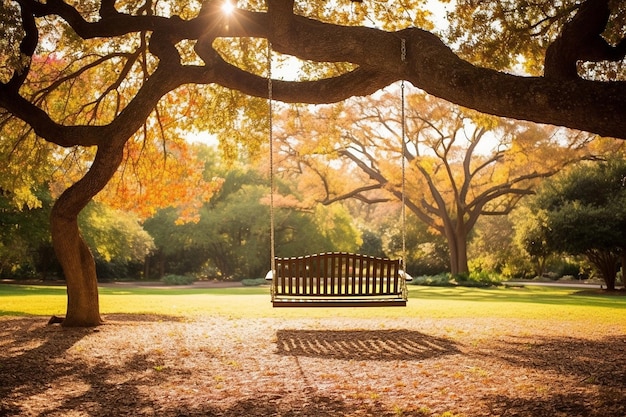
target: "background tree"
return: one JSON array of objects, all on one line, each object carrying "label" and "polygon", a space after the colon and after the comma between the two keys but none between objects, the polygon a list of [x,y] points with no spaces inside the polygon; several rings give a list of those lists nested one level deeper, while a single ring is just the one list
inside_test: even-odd
[{"label": "background tree", "polygon": [[[0,107],[4,109],[2,124],[15,117],[21,121],[19,137],[36,136],[65,149],[83,147],[92,149],[93,161],[85,165],[86,173],[58,197],[52,211],[51,224],[53,244],[68,283],[68,306],[65,326],[98,325],[100,320],[94,259],[78,228],[78,214],[108,183],[122,163],[128,140],[141,140],[156,127],[168,141],[185,120],[210,120],[199,124],[204,126],[239,120],[237,112],[216,111],[225,102],[228,109],[241,108],[240,96],[194,86],[218,85],[257,97],[267,97],[267,79],[258,71],[263,43],[252,38],[267,38],[278,52],[304,60],[342,65],[321,64],[315,74],[327,76],[302,82],[274,82],[274,98],[281,101],[317,103],[334,102],[356,95],[368,95],[402,78],[433,95],[487,113],[586,130],[607,136],[624,137],[626,118],[622,117],[626,102],[626,85],[619,74],[606,73],[598,80],[590,70],[585,81],[577,71],[577,61],[593,62],[624,58],[621,25],[611,26],[625,14],[620,2],[611,5],[609,0],[588,0],[565,13],[568,19],[546,49],[545,70],[542,77],[517,76],[476,65],[459,57],[435,35],[419,27],[425,16],[414,1],[401,8],[372,7],[363,13],[349,14],[350,4],[327,8],[323,2],[296,3],[292,0],[271,0],[266,4],[246,2],[230,16],[223,15],[220,1],[209,1],[199,4],[175,1],[138,3],[110,0],[72,5],[59,1],[16,0],[1,3],[0,24],[3,32]],[[605,29],[616,34],[618,45],[597,41]],[[379,22],[386,30],[366,27],[365,22]],[[161,124],[161,118],[171,115],[170,124]],[[176,105],[162,109],[170,97]],[[327,72],[328,68],[341,68],[341,72]],[[206,110],[207,118],[195,117]],[[407,54],[401,53],[404,38]],[[196,94],[199,90],[210,92],[206,95]],[[84,94],[86,85],[92,94]]]},{"label": "background tree", "polygon": [[470,270],[480,273],[481,272],[493,273],[505,276],[511,276],[512,268],[517,256],[513,242],[514,230],[510,215],[505,216],[482,216],[477,222],[472,232],[470,242],[468,246],[468,255]]},{"label": "background tree", "polygon": [[99,279],[126,278],[141,278],[145,259],[155,248],[153,239],[141,225],[136,215],[111,208],[101,203],[92,202],[88,205],[79,218],[79,223],[86,241],[93,250]]},{"label": "background tree", "polygon": [[[355,198],[372,203],[392,199],[401,200],[401,182],[400,157],[407,160],[406,204],[409,210],[432,230],[444,237],[448,246],[450,271],[454,274],[468,274],[467,245],[474,227],[480,216],[508,215],[523,196],[530,195],[540,179],[551,176],[567,165],[579,160],[593,157],[595,152],[606,152],[600,140],[595,147],[589,145],[593,139],[592,135],[487,117],[423,94],[413,94],[408,97],[409,105],[405,113],[406,131],[403,139],[399,97],[397,93],[382,93],[378,99],[352,100],[342,107],[320,108],[306,113],[297,109],[284,114],[285,125],[277,133],[287,158],[300,158],[292,172],[308,172],[303,183],[309,184],[317,177],[319,191],[307,195],[327,204],[348,198]],[[617,144],[606,143],[609,149]]]},{"label": "background tree", "polygon": [[626,160],[621,159],[595,164],[584,164],[546,183],[541,189],[534,201],[533,208],[540,220],[541,240],[554,251],[565,252],[573,255],[584,254],[598,270],[605,281],[608,290],[614,290],[618,265],[625,263],[626,221]]},{"label": "background tree", "polygon": [[[61,277],[62,272],[53,251],[49,229],[49,218],[53,201],[46,183],[36,195],[41,207],[20,209],[14,206],[14,199],[0,196],[0,275],[12,278],[32,278],[38,276],[43,279]],[[140,278],[144,258],[154,247],[153,240],[142,227],[134,214],[112,209],[103,203],[91,202],[81,214],[79,221],[85,239],[93,249],[99,278],[130,277]]]},{"label": "background tree", "polygon": [[528,204],[524,204],[512,215],[515,226],[514,242],[529,256],[533,269],[534,276],[542,276],[546,270],[550,260],[555,254],[546,241],[544,232],[546,221],[544,213],[538,212]]}]

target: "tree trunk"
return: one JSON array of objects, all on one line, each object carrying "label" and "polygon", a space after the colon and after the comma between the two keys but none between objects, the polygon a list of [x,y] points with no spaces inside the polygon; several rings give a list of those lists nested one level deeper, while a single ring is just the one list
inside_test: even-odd
[{"label": "tree trunk", "polygon": [[99,309],[99,303],[95,262],[91,252],[79,232],[77,217],[66,218],[54,210],[51,219],[51,227],[54,247],[57,257],[63,268],[66,281],[68,299],[66,316],[61,325],[68,327],[90,327],[102,324]]},{"label": "tree trunk", "polygon": [[622,283],[624,287],[625,291],[626,289],[626,248],[622,248],[621,251],[621,273]]},{"label": "tree trunk", "polygon": [[98,326],[103,322],[100,316],[96,269],[94,257],[88,247],[80,233],[78,225],[78,215],[94,196],[104,188],[119,166],[123,157],[123,143],[115,147],[111,142],[110,146],[98,148],[96,156],[90,169],[80,180],[63,192],[54,205],[51,214],[51,230],[53,246],[57,257],[62,267],[66,282],[68,299],[66,317],[61,324],[67,327],[87,327]]},{"label": "tree trunk", "polygon": [[604,280],[609,291],[614,291],[615,289],[617,269],[617,265],[619,258],[614,252],[610,251],[593,250],[587,252],[586,255],[592,264],[597,268]]},{"label": "tree trunk", "polygon": [[469,270],[467,254],[467,244],[466,235],[464,231],[455,230],[453,233],[446,233],[446,238],[449,250],[451,274],[455,276],[461,274],[469,274]]},{"label": "tree trunk", "polygon": [[545,256],[540,255],[534,257],[535,259],[535,276],[539,277],[542,276],[545,271],[545,267],[547,262],[547,257]]},{"label": "tree trunk", "polygon": [[144,257],[143,272],[143,279],[145,280],[149,280],[151,275],[150,272],[151,265],[150,258],[152,258],[148,255]]}]

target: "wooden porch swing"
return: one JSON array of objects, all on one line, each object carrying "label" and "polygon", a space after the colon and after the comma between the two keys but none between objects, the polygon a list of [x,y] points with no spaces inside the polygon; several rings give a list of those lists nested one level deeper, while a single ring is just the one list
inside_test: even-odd
[{"label": "wooden porch swing", "polygon": [[[268,75],[270,178],[270,214],[271,268],[265,278],[271,282],[271,300],[274,307],[373,307],[406,306],[408,295],[406,282],[411,280],[411,276],[404,272],[404,259],[406,251],[405,173],[405,161],[402,157],[402,206],[401,211],[402,233],[402,258],[395,260],[345,252],[332,252],[285,258],[275,257],[274,185],[272,88],[271,67],[271,45],[268,41]],[[404,81],[401,82],[401,94],[402,148],[405,140],[405,104]],[[405,39],[401,39],[401,58],[404,63],[406,56]]]}]

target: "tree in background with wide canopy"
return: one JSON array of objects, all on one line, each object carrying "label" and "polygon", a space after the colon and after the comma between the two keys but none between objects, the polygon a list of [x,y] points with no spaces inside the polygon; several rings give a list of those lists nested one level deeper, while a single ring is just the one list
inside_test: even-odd
[{"label": "tree in background with wide canopy", "polygon": [[[329,103],[357,95],[368,95],[402,78],[432,95],[489,114],[581,129],[601,135],[626,139],[626,85],[622,63],[626,46],[623,32],[626,7],[622,1],[602,0],[524,3],[517,13],[528,39],[516,34],[518,28],[492,22],[509,14],[494,2],[457,1],[458,28],[471,27],[467,41],[479,39],[500,27],[511,39],[496,33],[483,45],[469,52],[455,46],[467,43],[464,35],[448,45],[427,28],[422,1],[410,1],[389,9],[386,2],[364,2],[364,7],[340,3],[329,8],[327,1],[301,2],[278,0],[241,2],[233,14],[224,14],[221,1],[191,2],[132,2],[109,0],[82,2],[15,0],[1,3],[2,65],[0,76],[1,137],[10,151],[28,142],[46,141],[53,150],[44,155],[48,159],[63,158],[74,149],[87,149],[93,160],[83,159],[84,174],[59,196],[50,215],[53,244],[67,280],[68,304],[64,326],[91,326],[101,324],[93,256],[78,230],[78,214],[116,175],[130,145],[142,132],[165,132],[156,143],[170,143],[179,128],[191,127],[216,130],[225,141],[246,140],[253,146],[265,127],[253,117],[242,119],[243,96],[217,88],[221,87],[259,98],[268,97],[264,58],[268,39],[276,52],[306,61],[312,79],[273,82],[273,98],[286,102]],[[498,45],[511,62],[521,57],[523,63],[543,71],[535,76],[513,75],[511,65],[489,53],[489,45]],[[39,163],[30,167],[14,156],[9,164],[36,178],[46,173]],[[247,110],[251,116],[264,106],[255,105]],[[517,10],[518,2],[509,2],[511,10]],[[23,156],[30,164],[32,151]],[[532,47],[519,48],[530,41]]]},{"label": "tree in background with wide canopy", "polygon": [[[392,200],[403,201],[416,218],[445,239],[448,245],[450,272],[454,275],[468,275],[469,271],[467,250],[470,237],[476,223],[482,216],[508,215],[522,197],[533,194],[540,181],[581,160],[602,158],[615,153],[623,143],[613,140],[595,140],[595,134],[489,116],[457,106],[420,92],[408,94],[404,111],[399,89],[394,88],[366,98],[347,100],[341,105],[286,109],[281,113],[274,135],[279,153],[275,156],[282,174],[298,175],[300,187],[310,190],[306,193],[309,203],[318,202],[325,204],[352,198],[371,204]],[[406,168],[402,179],[402,158]]]}]

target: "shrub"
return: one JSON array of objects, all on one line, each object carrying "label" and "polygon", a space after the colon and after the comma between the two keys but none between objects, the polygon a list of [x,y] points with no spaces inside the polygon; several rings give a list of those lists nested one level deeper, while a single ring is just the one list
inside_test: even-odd
[{"label": "shrub", "polygon": [[420,276],[413,279],[414,280],[409,283],[415,285],[438,286],[456,286],[477,287],[481,287],[499,285],[501,281],[501,277],[496,274],[483,271],[478,271],[467,274],[461,274],[453,275],[449,273],[443,273],[431,276]]},{"label": "shrub", "polygon": [[469,275],[468,280],[461,285],[474,286],[490,286],[499,285],[502,280],[498,274],[492,272],[484,271],[472,271]]},{"label": "shrub", "polygon": [[452,280],[451,274],[447,273],[443,273],[431,276],[425,275],[414,277],[410,284],[415,285],[438,286],[452,286],[456,285],[456,282]]},{"label": "shrub", "polygon": [[258,278],[254,279],[243,279],[241,282],[243,286],[259,286],[265,284],[267,281],[263,278]]},{"label": "shrub", "polygon": [[170,274],[165,276],[160,280],[163,282],[168,285],[189,285],[195,282],[195,277],[182,275],[181,275]]}]

